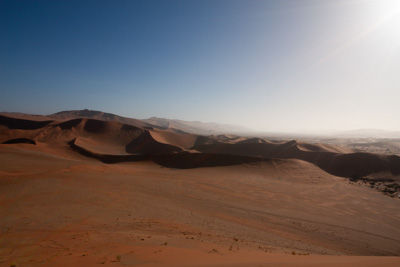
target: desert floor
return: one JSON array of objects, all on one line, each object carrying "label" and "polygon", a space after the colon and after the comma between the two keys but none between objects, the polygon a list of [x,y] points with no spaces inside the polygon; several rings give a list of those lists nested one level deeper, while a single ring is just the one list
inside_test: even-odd
[{"label": "desert floor", "polygon": [[299,160],[270,160],[265,162],[224,167],[201,168],[184,170],[165,168],[151,162],[136,162],[112,164],[105,164],[67,149],[59,149],[40,143],[36,146],[25,144],[0,145],[0,266],[118,266],[371,266],[400,266],[400,199],[391,198],[366,186],[349,183],[346,179],[330,175],[313,165]]}]

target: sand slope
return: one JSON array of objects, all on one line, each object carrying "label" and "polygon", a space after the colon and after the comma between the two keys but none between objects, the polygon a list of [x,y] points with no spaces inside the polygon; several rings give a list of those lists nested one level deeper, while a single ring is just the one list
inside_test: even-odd
[{"label": "sand slope", "polygon": [[[0,263],[7,266],[12,262],[25,266],[49,266],[94,265],[103,263],[107,265],[142,266],[164,265],[171,266],[218,266],[222,264],[237,266],[255,266],[263,264],[277,264],[271,266],[319,266],[323,264],[350,266],[361,264],[368,266],[396,266],[399,262],[399,257],[379,258],[348,257],[352,255],[400,255],[400,206],[398,201],[368,188],[348,183],[345,179],[329,175],[312,164],[298,160],[274,160],[222,167],[182,169],[164,168],[149,162],[106,164],[86,158],[66,159],[50,152],[40,142],[37,146],[18,144],[0,146],[0,204],[1,220]],[[350,255],[345,257],[325,257],[312,255]]]}]

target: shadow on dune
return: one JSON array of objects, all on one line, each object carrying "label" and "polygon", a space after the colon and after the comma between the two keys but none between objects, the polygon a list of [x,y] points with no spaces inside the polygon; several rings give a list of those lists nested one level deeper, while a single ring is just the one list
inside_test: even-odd
[{"label": "shadow on dune", "polygon": [[157,142],[151,135],[148,131],[145,131],[139,136],[130,142],[126,147],[126,152],[133,154],[169,154],[183,151],[178,147],[168,144]]},{"label": "shadow on dune", "polygon": [[294,140],[282,144],[264,143],[249,143],[227,144],[205,145],[194,147],[195,150],[204,153],[212,153],[247,156],[254,157],[286,159],[300,159],[314,164],[330,174],[343,177],[364,176],[374,173],[381,172],[390,172],[394,175],[400,174],[400,157],[393,155],[392,156],[367,153],[340,153],[320,151],[319,147],[314,149],[317,151],[305,151],[299,148],[298,143]]},{"label": "shadow on dune", "polygon": [[109,127],[109,122],[98,120],[91,119],[87,119],[87,120],[84,126],[84,130],[90,133],[102,133],[107,132],[107,131]]},{"label": "shadow on dune", "polygon": [[74,120],[69,120],[65,122],[63,122],[59,124],[55,125],[56,126],[60,127],[62,130],[73,129],[71,128],[75,127],[81,123],[83,119],[72,119]]},{"label": "shadow on dune", "polygon": [[23,143],[36,145],[36,142],[34,140],[25,138],[18,138],[14,139],[11,139],[4,142],[1,144],[14,144]]},{"label": "shadow on dune", "polygon": [[95,153],[88,150],[75,144],[75,139],[68,143],[71,148],[76,151],[85,156],[94,158],[108,164],[113,163],[143,161],[151,161],[168,168],[186,169],[204,167],[230,166],[248,163],[269,161],[261,158],[232,155],[201,153],[192,153],[184,152],[169,154],[161,154],[157,155],[153,154],[129,155],[110,155]]},{"label": "shadow on dune", "polygon": [[53,122],[54,121],[36,121],[20,119],[8,117],[0,115],[0,125],[4,125],[10,129],[33,130],[39,129],[44,127]]}]

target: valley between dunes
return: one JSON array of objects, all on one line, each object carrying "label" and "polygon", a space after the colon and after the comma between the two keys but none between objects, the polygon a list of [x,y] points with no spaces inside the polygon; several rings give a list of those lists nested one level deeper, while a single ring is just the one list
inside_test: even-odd
[{"label": "valley between dunes", "polygon": [[176,130],[84,118],[62,120],[0,117],[0,162],[0,266],[150,266],[400,266],[400,200],[393,191],[392,198],[356,179],[360,178],[398,182],[400,171],[400,158],[396,156],[367,153],[357,153],[346,148],[323,144],[312,144],[296,141],[277,142],[255,138],[233,137],[226,134],[216,137],[182,133]]}]

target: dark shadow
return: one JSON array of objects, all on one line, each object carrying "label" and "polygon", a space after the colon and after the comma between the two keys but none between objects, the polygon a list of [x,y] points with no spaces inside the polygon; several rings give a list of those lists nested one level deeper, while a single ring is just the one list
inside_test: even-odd
[{"label": "dark shadow", "polygon": [[36,145],[36,142],[34,140],[25,138],[18,138],[14,139],[11,139],[4,142],[1,144],[14,144],[23,143]]},{"label": "dark shadow", "polygon": [[13,118],[0,115],[0,125],[3,125],[11,129],[34,130],[42,128],[49,124],[53,122],[52,120],[48,121],[36,121],[20,119]]},{"label": "dark shadow", "polygon": [[70,129],[76,126],[83,121],[81,120],[83,119],[74,119],[72,120],[66,121],[56,125],[54,126],[59,126],[60,128],[64,130],[69,129]]}]

